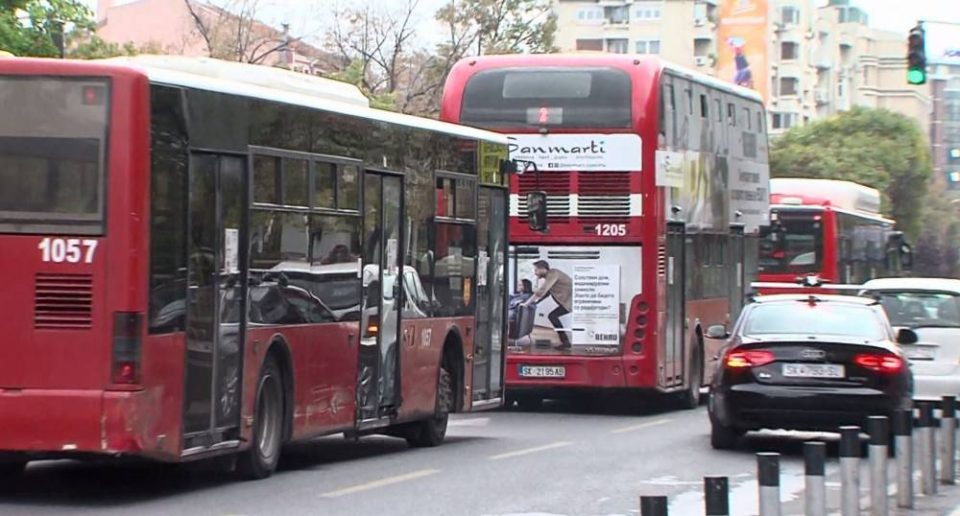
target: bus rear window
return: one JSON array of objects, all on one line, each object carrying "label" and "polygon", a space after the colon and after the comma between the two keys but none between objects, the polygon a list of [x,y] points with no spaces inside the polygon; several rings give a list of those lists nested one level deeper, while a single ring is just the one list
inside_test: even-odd
[{"label": "bus rear window", "polygon": [[820,219],[820,212],[802,212],[786,213],[777,213],[777,220],[769,227],[761,229],[759,267],[760,273],[785,273],[796,274],[821,272],[823,257],[823,225]]},{"label": "bus rear window", "polygon": [[581,128],[631,128],[631,81],[627,73],[609,68],[508,68],[480,72],[470,78],[464,91],[461,114],[461,123],[490,128],[501,128],[538,126]]},{"label": "bus rear window", "polygon": [[0,119],[0,233],[45,233],[99,235],[103,233],[105,162],[109,97],[109,82],[105,79],[82,79],[0,76],[0,103],[3,107],[3,115]]}]

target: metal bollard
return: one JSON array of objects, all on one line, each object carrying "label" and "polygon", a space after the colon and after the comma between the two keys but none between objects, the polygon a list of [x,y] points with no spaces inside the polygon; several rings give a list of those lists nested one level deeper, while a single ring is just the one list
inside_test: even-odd
[{"label": "metal bollard", "polygon": [[913,475],[914,471],[913,460],[913,414],[911,410],[898,410],[893,423],[893,428],[895,436],[895,446],[897,461],[897,506],[901,508],[912,509],[914,501],[914,492]]},{"label": "metal bollard", "polygon": [[666,496],[640,496],[640,510],[641,516],[668,516],[668,505]]},{"label": "metal bollard", "polygon": [[822,442],[804,442],[805,483],[805,516],[826,516],[826,497],[825,476],[826,444]]},{"label": "metal bollard", "polygon": [[780,453],[765,452],[757,454],[758,479],[759,493],[759,502],[760,516],[780,516],[779,465]]},{"label": "metal bollard", "polygon": [[941,417],[940,434],[941,438],[940,475],[940,481],[944,484],[956,484],[956,423],[956,396],[943,396],[941,407]]},{"label": "metal bollard", "polygon": [[921,489],[924,495],[935,495],[937,491],[936,464],[936,451],[934,425],[933,404],[929,402],[918,402],[919,412],[920,412],[916,432],[919,443],[918,451],[919,455]]},{"label": "metal bollard", "polygon": [[729,516],[729,485],[727,477],[704,477],[705,516]]},{"label": "metal bollard", "polygon": [[868,418],[869,448],[870,482],[871,515],[876,516],[888,516],[887,460],[889,444],[889,436],[890,430],[889,421],[886,416],[872,416]]},{"label": "metal bollard", "polygon": [[839,454],[840,458],[842,499],[841,506],[843,516],[860,516],[859,470],[860,460],[860,426],[844,426],[840,427],[841,437]]}]

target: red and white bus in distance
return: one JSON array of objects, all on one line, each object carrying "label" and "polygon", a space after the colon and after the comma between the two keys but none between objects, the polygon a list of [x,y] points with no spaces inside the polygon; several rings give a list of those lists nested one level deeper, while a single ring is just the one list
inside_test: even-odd
[{"label": "red and white bus in distance", "polygon": [[762,230],[759,263],[759,277],[761,282],[795,282],[798,277],[813,276],[830,283],[857,284],[879,277],[898,276],[911,265],[910,247],[905,241],[902,233],[895,230],[895,222],[880,215],[881,196],[878,190],[848,181],[805,178],[776,178],[770,180],[770,225]]},{"label": "red and white bus in distance", "polygon": [[[754,278],[757,232],[767,222],[769,173],[763,103],[756,93],[674,66],[653,57],[601,54],[490,56],[465,59],[456,64],[447,78],[442,103],[441,119],[507,133],[511,141],[511,158],[536,162],[539,172],[511,177],[511,287],[525,279],[538,286],[536,268],[555,288],[539,300],[534,331],[509,342],[507,373],[508,396],[522,404],[537,405],[544,397],[587,390],[648,390],[680,394],[685,406],[695,406],[707,375],[703,360],[713,356],[719,343],[702,338],[707,327],[734,319],[739,312],[748,282]],[[543,233],[531,231],[523,217],[528,192],[546,191],[549,229]]]},{"label": "red and white bus in distance", "polygon": [[0,250],[0,335],[0,475],[20,475],[30,459],[139,456],[172,463],[237,452],[239,469],[246,477],[265,477],[275,469],[282,444],[332,433],[383,433],[407,439],[412,446],[435,446],[444,439],[449,412],[499,406],[502,401],[506,294],[502,285],[507,259],[508,189],[500,162],[508,157],[504,135],[369,108],[366,98],[355,87],[277,69],[204,59],[145,57],[95,62],[0,58]]}]

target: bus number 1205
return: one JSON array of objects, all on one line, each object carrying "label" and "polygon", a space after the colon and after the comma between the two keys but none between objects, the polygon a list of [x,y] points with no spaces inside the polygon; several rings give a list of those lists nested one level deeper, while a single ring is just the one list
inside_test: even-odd
[{"label": "bus number 1205", "polygon": [[61,263],[65,262],[70,263],[93,263],[95,252],[98,244],[98,240],[86,239],[74,239],[52,238],[43,238],[38,246],[41,251],[43,262]]},{"label": "bus number 1205", "polygon": [[627,229],[626,224],[597,224],[595,228],[596,235],[603,236],[627,236]]}]

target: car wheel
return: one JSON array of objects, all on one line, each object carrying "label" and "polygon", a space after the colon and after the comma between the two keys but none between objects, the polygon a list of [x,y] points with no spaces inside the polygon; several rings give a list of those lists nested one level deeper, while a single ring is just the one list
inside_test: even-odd
[{"label": "car wheel", "polygon": [[237,463],[238,471],[242,477],[249,479],[261,479],[270,476],[275,470],[279,460],[283,438],[283,424],[284,400],[282,376],[279,368],[273,358],[268,358],[263,367],[258,381],[255,401],[256,407],[251,447],[240,455]]},{"label": "car wheel", "polygon": [[406,439],[410,447],[435,447],[443,442],[447,429],[450,411],[454,400],[452,375],[445,367],[441,366],[438,379],[437,400],[434,415],[428,419],[414,424],[411,429]]},{"label": "car wheel", "polygon": [[744,433],[732,427],[725,426],[713,421],[711,423],[711,445],[713,449],[720,450],[735,449]]}]

